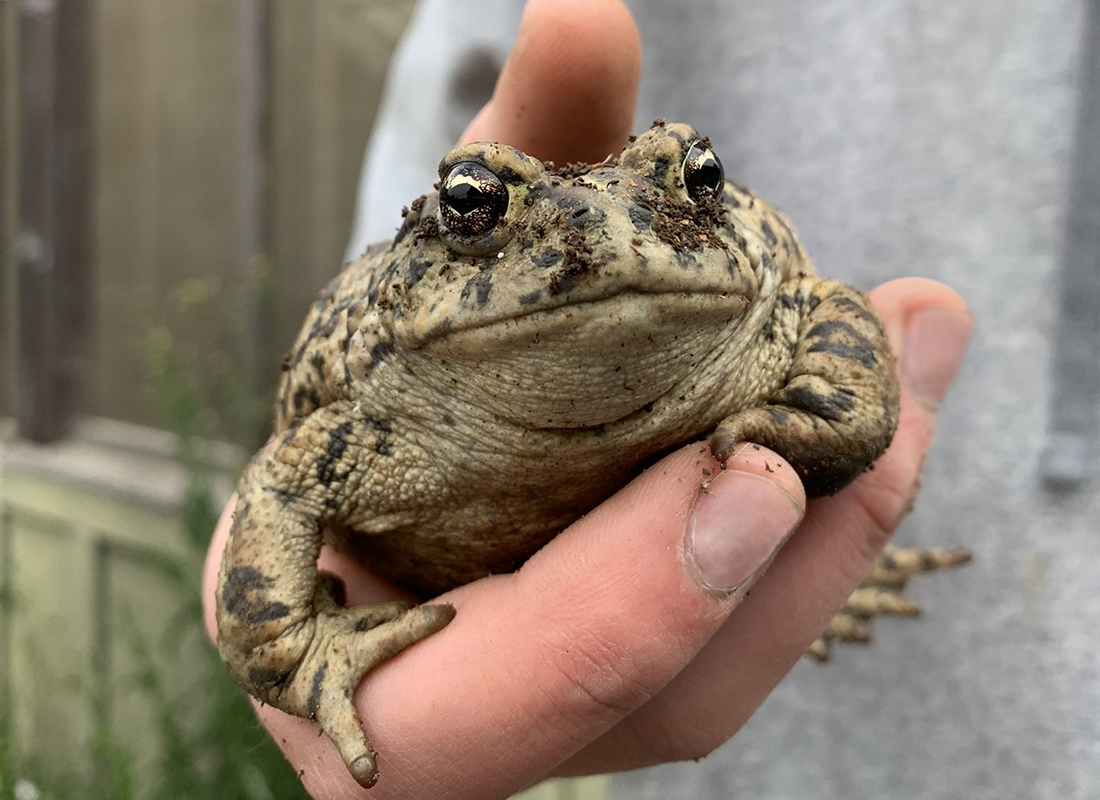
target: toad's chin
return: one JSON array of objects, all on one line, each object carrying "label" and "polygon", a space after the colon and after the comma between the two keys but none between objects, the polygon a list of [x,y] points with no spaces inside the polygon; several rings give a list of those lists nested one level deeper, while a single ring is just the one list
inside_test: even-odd
[{"label": "toad's chin", "polygon": [[479,394],[479,403],[493,412],[532,428],[588,428],[615,421],[638,411],[687,379],[737,326],[748,306],[744,298],[729,295],[625,292],[604,299],[539,311],[520,317],[449,332],[420,347],[421,355],[438,362],[477,362],[464,389]]}]

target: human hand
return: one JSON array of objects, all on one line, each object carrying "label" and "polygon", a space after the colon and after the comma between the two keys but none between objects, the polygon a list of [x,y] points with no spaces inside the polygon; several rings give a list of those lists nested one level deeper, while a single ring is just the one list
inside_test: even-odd
[{"label": "human hand", "polygon": [[[459,611],[451,625],[372,671],[355,698],[380,757],[381,781],[367,793],[352,780],[335,750],[311,723],[266,707],[257,712],[316,798],[504,797],[548,775],[598,773],[702,756],[724,742],[748,719],[858,583],[908,507],[932,432],[936,404],[950,382],[969,336],[970,322],[963,303],[949,288],[907,278],[872,292],[899,358],[903,390],[899,430],[888,453],[842,494],[806,505],[795,474],[773,454],[747,445],[720,471],[704,445],[689,445],[662,461],[550,543],[514,575],[493,576],[444,595]],[[617,2],[533,0],[523,30],[493,100],[468,129],[464,140],[497,139],[556,161],[595,160],[618,150],[630,129],[639,57],[633,22]],[[349,603],[373,602],[398,595],[359,565],[325,551],[320,565],[344,579]],[[213,634],[212,592],[231,517],[227,508],[212,543],[204,591],[208,624]],[[801,524],[745,598],[754,572],[806,512]]]}]

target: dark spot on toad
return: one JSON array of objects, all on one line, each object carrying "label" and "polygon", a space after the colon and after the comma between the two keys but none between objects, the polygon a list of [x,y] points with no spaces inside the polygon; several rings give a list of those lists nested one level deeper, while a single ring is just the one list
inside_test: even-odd
[{"label": "dark spot on toad", "polygon": [[789,404],[807,411],[827,421],[839,422],[856,407],[854,397],[850,390],[834,388],[826,394],[821,394],[804,386],[795,386],[786,388],[783,393],[785,401]]},{"label": "dark spot on toad", "polygon": [[284,618],[289,613],[289,609],[283,602],[266,602],[264,594],[274,583],[273,579],[262,574],[256,568],[249,566],[238,566],[229,570],[222,587],[222,600],[227,611],[247,623],[255,625]]},{"label": "dark spot on toad", "polygon": [[670,159],[666,156],[662,155],[655,159],[653,166],[653,176],[657,182],[664,182],[670,165]]},{"label": "dark spot on toad", "polygon": [[555,204],[558,208],[564,212],[570,212],[575,208],[583,204],[583,202],[570,194],[558,194]]},{"label": "dark spot on toad", "polygon": [[794,232],[786,221],[781,215],[774,218],[783,230],[784,247],[786,252],[790,254],[798,249],[797,242],[797,238]]},{"label": "dark spot on toad", "polygon": [[308,715],[311,720],[315,720],[318,711],[328,665],[326,661],[318,668],[313,677],[311,688],[307,701],[307,709]]},{"label": "dark spot on toad", "polygon": [[548,268],[557,264],[563,259],[564,255],[563,251],[552,247],[547,247],[539,253],[532,255],[530,259],[535,266],[542,268]]},{"label": "dark spot on toad", "polygon": [[525,182],[523,178],[517,171],[506,165],[503,165],[496,168],[494,171],[497,177],[504,183],[512,185],[521,185]]},{"label": "dark spot on toad", "polygon": [[768,246],[773,247],[778,243],[778,239],[776,236],[774,231],[769,224],[767,220],[761,220],[760,229]]},{"label": "dark spot on toad", "polygon": [[832,297],[829,302],[836,308],[842,309],[846,312],[851,314],[864,321],[874,322],[875,318],[868,310],[850,298],[846,297]]},{"label": "dark spot on toad", "polygon": [[260,667],[251,667],[248,672],[249,681],[254,685],[258,687],[271,687],[279,683],[285,674],[275,669]]},{"label": "dark spot on toad", "polygon": [[552,296],[570,292],[575,286],[575,282],[570,278],[565,278],[555,275],[551,279],[549,287],[549,294]]},{"label": "dark spot on toad", "polygon": [[432,265],[430,261],[422,258],[416,258],[407,266],[405,277],[405,283],[406,287],[411,288],[421,281],[428,270]]},{"label": "dark spot on toad", "polygon": [[632,203],[628,209],[628,214],[635,228],[640,231],[646,230],[651,226],[654,215],[654,210],[638,203]]},{"label": "dark spot on toad", "polygon": [[290,490],[286,489],[271,487],[265,487],[264,491],[268,494],[276,497],[281,508],[285,509],[300,499],[300,495]]},{"label": "dark spot on toad", "polygon": [[461,292],[461,299],[468,300],[471,295],[476,293],[476,301],[479,307],[487,304],[492,286],[492,275],[488,272],[482,272],[469,279]]},{"label": "dark spot on toad", "polygon": [[536,290],[520,296],[518,299],[518,303],[522,306],[531,305],[538,302],[542,294],[541,290],[536,289]]},{"label": "dark spot on toad", "polygon": [[352,423],[344,422],[329,431],[329,438],[324,452],[317,458],[316,465],[317,480],[324,486],[330,486],[338,476],[336,468],[348,448],[348,444],[345,438],[352,430]]},{"label": "dark spot on toad", "polygon": [[698,260],[692,252],[676,251],[675,254],[677,265],[684,269],[699,268],[700,264]]},{"label": "dark spot on toad", "polygon": [[825,320],[814,325],[807,334],[806,338],[813,341],[806,351],[813,353],[826,353],[844,360],[856,361],[866,368],[873,369],[877,363],[873,344],[850,324],[841,320]]},{"label": "dark spot on toad", "polygon": [[372,366],[376,366],[382,362],[393,353],[392,343],[385,341],[379,341],[372,347],[370,356]]},{"label": "dark spot on toad", "polygon": [[296,412],[299,414],[305,413],[307,409],[320,407],[320,399],[316,392],[311,387],[302,386],[297,389],[293,396],[293,404]]},{"label": "dark spot on toad", "polygon": [[[669,129],[665,131],[665,135],[676,140],[681,147],[682,150],[686,150],[688,142],[679,132],[674,129]],[[711,147],[709,138],[702,138],[701,143],[707,148]],[[661,127],[664,127],[664,121],[661,119]]]},{"label": "dark spot on toad", "polygon": [[389,438],[393,431],[391,427],[384,421],[369,417],[365,417],[363,421],[369,425],[374,431],[377,437],[373,448],[378,455],[387,456],[392,455],[392,448],[389,442]]},{"label": "dark spot on toad", "polygon": [[544,183],[538,183],[530,188],[525,199],[525,205],[529,206],[534,204],[534,202],[544,200],[549,193],[549,187]]},{"label": "dark spot on toad", "polygon": [[774,406],[767,406],[766,410],[773,421],[778,426],[786,426],[789,420],[789,413],[784,409]]}]

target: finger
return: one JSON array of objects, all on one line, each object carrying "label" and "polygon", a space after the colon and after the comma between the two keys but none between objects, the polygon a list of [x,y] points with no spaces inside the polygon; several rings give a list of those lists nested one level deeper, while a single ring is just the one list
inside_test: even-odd
[{"label": "finger", "polygon": [[899,373],[904,386],[923,409],[933,412],[945,395],[961,363],[972,332],[973,321],[964,300],[950,288],[932,280],[920,278],[902,278],[884,284],[870,292],[870,297],[884,318],[893,347],[899,355]]},{"label": "finger", "polygon": [[[656,465],[615,497],[562,533],[513,575],[493,577],[461,588],[441,598],[459,609],[452,624],[370,673],[355,698],[379,757],[381,778],[369,797],[506,797],[554,766],[659,691],[685,665],[727,617],[751,583],[753,575],[797,523],[804,503],[798,479],[777,455],[749,446],[720,471],[705,445],[691,445]],[[260,714],[302,776],[308,790],[316,797],[355,797],[356,788],[330,744],[311,726],[265,707]]]},{"label": "finger", "polygon": [[617,0],[530,0],[525,8],[516,44],[500,75],[492,99],[466,129],[459,143],[483,140],[504,142],[540,159],[552,160],[560,164],[585,161],[594,162],[620,150],[631,131],[640,70],[640,39],[630,12]]},{"label": "finger", "polygon": [[883,317],[897,359],[903,391],[899,429],[888,452],[871,469],[840,494],[810,503],[805,519],[738,610],[691,663],[651,701],[557,770],[557,774],[577,774],[637,768],[667,761],[701,758],[732,736],[752,715],[862,579],[908,508],[916,492],[920,469],[933,432],[935,409],[960,364],[973,326],[963,300],[949,288],[931,281],[906,279],[888,283],[870,294]]}]

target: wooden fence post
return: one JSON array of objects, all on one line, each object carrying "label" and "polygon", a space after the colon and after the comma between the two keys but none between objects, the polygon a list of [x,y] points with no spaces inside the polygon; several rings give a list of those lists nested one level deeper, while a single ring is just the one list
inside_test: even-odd
[{"label": "wooden fence post", "polygon": [[0,2],[0,417],[11,415],[13,409],[15,316],[14,294],[15,290],[13,254],[15,193],[15,157],[14,152],[16,116],[14,82],[17,71],[15,58],[17,57],[14,8],[10,3]]},{"label": "wooden fence post", "polygon": [[68,433],[80,405],[89,334],[91,229],[90,194],[91,63],[89,34],[92,9],[88,0],[19,0],[19,107],[18,228],[16,244],[16,415],[20,436],[39,442],[55,441]]},{"label": "wooden fence post", "polygon": [[[240,270],[241,345],[243,365],[251,397],[262,397],[274,381],[276,358],[273,347],[271,295],[273,275],[271,260],[269,199],[270,127],[270,9],[267,0],[238,0],[238,28],[239,100],[237,154],[238,166],[236,207],[237,243],[237,263]],[[268,421],[265,417],[257,430],[248,432],[258,445],[267,435]]]}]

